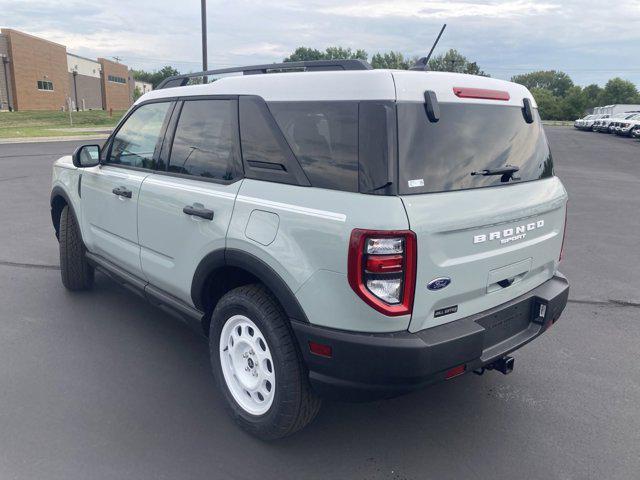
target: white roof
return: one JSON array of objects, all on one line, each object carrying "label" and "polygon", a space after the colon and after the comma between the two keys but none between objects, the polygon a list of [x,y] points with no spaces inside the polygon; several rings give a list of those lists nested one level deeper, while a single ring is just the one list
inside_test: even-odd
[{"label": "white roof", "polygon": [[[155,90],[144,95],[136,102],[176,96],[221,95],[259,95],[267,101],[309,101],[372,100],[413,101],[424,102],[424,92],[429,89],[435,92],[439,101],[444,102],[479,103],[523,106],[523,98],[529,98],[536,107],[535,100],[524,86],[510,82],[486,77],[443,72],[430,72],[375,69],[371,70],[312,72],[295,72],[229,76],[220,78],[213,83]],[[503,101],[481,99],[459,98],[453,92],[453,87],[464,87],[505,91],[509,93],[511,100]]]}]

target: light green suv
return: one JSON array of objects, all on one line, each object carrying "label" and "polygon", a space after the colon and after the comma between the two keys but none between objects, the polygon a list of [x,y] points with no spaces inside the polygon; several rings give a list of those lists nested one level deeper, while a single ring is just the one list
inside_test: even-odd
[{"label": "light green suv", "polygon": [[90,289],[97,268],[187,322],[209,338],[213,371],[231,415],[246,430],[264,439],[280,438],[301,429],[316,416],[322,397],[356,400],[390,397],[471,371],[497,370],[507,374],[514,366],[509,354],[545,331],[560,316],[568,297],[568,282],[558,271],[564,235],[567,193],[553,170],[552,158],[533,97],[523,86],[490,78],[439,72],[374,70],[363,61],[343,60],[255,66],[204,73],[223,77],[207,84],[186,85],[193,74],[171,78],[135,103],[104,145],[87,145],[56,161],[53,170],[52,219],[59,242],[63,284],[70,290]]}]

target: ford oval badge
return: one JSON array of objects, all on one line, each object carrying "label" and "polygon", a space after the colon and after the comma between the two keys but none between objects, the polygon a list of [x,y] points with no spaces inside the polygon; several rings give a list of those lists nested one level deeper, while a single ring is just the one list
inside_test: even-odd
[{"label": "ford oval badge", "polygon": [[440,277],[430,281],[427,285],[428,289],[433,291],[442,289],[446,287],[451,283],[451,279],[447,277]]}]

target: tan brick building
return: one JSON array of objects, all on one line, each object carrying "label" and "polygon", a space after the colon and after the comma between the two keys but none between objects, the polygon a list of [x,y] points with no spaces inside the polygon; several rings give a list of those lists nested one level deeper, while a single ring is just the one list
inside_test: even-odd
[{"label": "tan brick building", "polygon": [[102,70],[103,100],[103,107],[106,111],[110,109],[117,110],[121,110],[128,109],[132,102],[129,73],[127,66],[122,64],[111,61],[104,58],[98,58],[98,62],[101,64]]},{"label": "tan brick building", "polygon": [[1,32],[6,40],[11,70],[11,76],[9,80],[12,97],[13,108],[17,110],[55,110],[65,107],[69,93],[69,88],[66,47],[62,45],[11,29],[2,29]]},{"label": "tan brick building", "polygon": [[133,101],[134,81],[127,66],[101,57],[96,61],[68,53],[65,46],[18,31],[4,28],[0,30],[0,110],[59,110],[64,108],[120,110],[128,109]]}]

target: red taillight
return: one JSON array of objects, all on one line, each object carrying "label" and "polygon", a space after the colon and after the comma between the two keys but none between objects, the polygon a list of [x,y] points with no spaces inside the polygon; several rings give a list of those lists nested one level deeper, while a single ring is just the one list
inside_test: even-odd
[{"label": "red taillight", "polygon": [[403,255],[369,255],[366,264],[366,271],[374,273],[397,272],[402,271],[404,260]]},{"label": "red taillight", "polygon": [[559,262],[563,261],[564,253],[564,247],[566,235],[567,218],[567,214],[568,204],[565,207],[565,218],[563,230],[563,235],[561,247],[561,251],[559,257]]},{"label": "red taillight", "polygon": [[381,231],[354,229],[351,235],[348,254],[348,277],[349,283],[355,293],[359,296],[369,305],[378,311],[389,316],[396,316],[410,314],[412,310],[415,286],[416,268],[416,255],[417,245],[415,233],[407,230],[401,231]]},{"label": "red taillight", "polygon": [[510,96],[509,92],[505,91],[498,90],[484,89],[465,87],[453,87],[454,94],[460,98],[484,99],[506,101],[510,100]]}]

